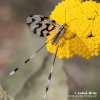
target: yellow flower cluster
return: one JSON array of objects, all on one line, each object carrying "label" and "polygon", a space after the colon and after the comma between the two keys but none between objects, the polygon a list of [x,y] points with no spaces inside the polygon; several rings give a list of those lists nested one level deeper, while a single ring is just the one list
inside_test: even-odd
[{"label": "yellow flower cluster", "polygon": [[[82,56],[83,57],[87,59],[88,59],[94,56],[99,56],[100,54],[100,3],[98,3],[95,1],[89,0],[91,1],[84,1],[84,2],[81,0],[64,0],[58,4],[52,12],[50,16],[50,18],[55,20],[58,24],[63,25],[65,22],[67,25],[67,27],[63,36],[60,40],[59,43],[60,46],[59,47],[57,55],[60,59],[66,58],[70,58],[76,55]],[[50,42],[47,44],[47,48],[48,52],[55,54],[56,53],[57,45],[53,45],[52,42]],[[58,30],[58,29],[53,32],[47,37],[47,41],[51,38],[53,38],[54,34],[57,34]],[[75,37],[72,36],[76,35],[75,36]],[[72,37],[74,38],[71,38]]]}]

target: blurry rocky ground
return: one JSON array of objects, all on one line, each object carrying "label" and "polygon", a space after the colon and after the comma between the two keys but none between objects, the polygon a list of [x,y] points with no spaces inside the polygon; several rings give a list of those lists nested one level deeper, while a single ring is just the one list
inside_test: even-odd
[{"label": "blurry rocky ground", "polygon": [[14,100],[14,98],[13,98],[7,94],[7,92],[3,90],[1,86],[0,87],[0,100]]},{"label": "blurry rocky ground", "polygon": [[[47,53],[46,48],[45,48],[38,53],[36,57],[33,59],[26,65],[22,68],[13,76],[9,77],[9,72],[14,68],[19,65],[27,58],[36,50],[42,45],[45,43],[45,39],[43,38],[38,37],[32,34],[31,33],[25,22],[27,16],[31,14],[40,14],[48,16],[53,9],[54,7],[60,0],[44,0],[42,3],[41,0],[0,0],[0,83],[2,86],[7,93],[8,94],[15,98],[15,100],[28,100],[39,99],[43,98],[43,96],[45,92],[45,87],[47,84],[47,79],[48,73],[52,64],[53,59],[54,55],[49,55],[51,54]],[[54,99],[61,100],[67,100],[67,93],[72,94],[77,91],[85,91],[97,92],[98,94],[96,98],[69,98],[69,100],[87,100],[91,99],[96,100],[100,100],[100,77],[99,79],[100,73],[100,57],[96,57],[90,60],[86,60],[80,57],[75,57],[71,59],[61,60],[57,59],[55,65],[52,82],[50,89],[48,93],[47,100],[56,100]],[[5,94],[6,92],[2,92]]]}]

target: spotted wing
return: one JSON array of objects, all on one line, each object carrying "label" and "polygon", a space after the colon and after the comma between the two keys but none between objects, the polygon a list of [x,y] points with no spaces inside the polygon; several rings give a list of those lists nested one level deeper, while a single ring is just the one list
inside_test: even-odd
[{"label": "spotted wing", "polygon": [[33,33],[38,35],[42,37],[50,35],[51,34],[49,33],[55,29],[57,25],[54,20],[52,20],[47,17],[40,15],[32,15],[28,17],[27,20],[27,24],[30,28]]}]

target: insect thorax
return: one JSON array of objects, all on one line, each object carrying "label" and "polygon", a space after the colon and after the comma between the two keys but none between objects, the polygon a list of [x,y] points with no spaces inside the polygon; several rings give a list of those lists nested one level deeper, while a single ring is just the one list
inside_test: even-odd
[{"label": "insect thorax", "polygon": [[52,44],[57,45],[65,32],[66,26],[66,24],[63,24],[59,29],[58,33],[52,38]]}]

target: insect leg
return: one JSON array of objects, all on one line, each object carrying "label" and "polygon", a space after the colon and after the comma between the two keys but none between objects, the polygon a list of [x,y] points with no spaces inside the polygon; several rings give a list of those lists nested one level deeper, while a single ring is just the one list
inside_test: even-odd
[{"label": "insect leg", "polygon": [[22,67],[32,59],[44,46],[45,48],[45,46],[50,40],[47,42],[42,46],[34,53],[33,52],[32,56],[27,59],[19,66],[15,68],[15,69],[11,71],[9,75],[11,76],[12,75],[16,73],[19,69],[20,68]]},{"label": "insect leg", "polygon": [[45,99],[50,86],[52,75],[53,71],[56,58],[58,50],[59,45],[58,44],[56,51],[55,58],[54,56],[53,64],[50,70],[48,77],[48,83],[46,87],[46,92],[44,96],[44,100]]}]

